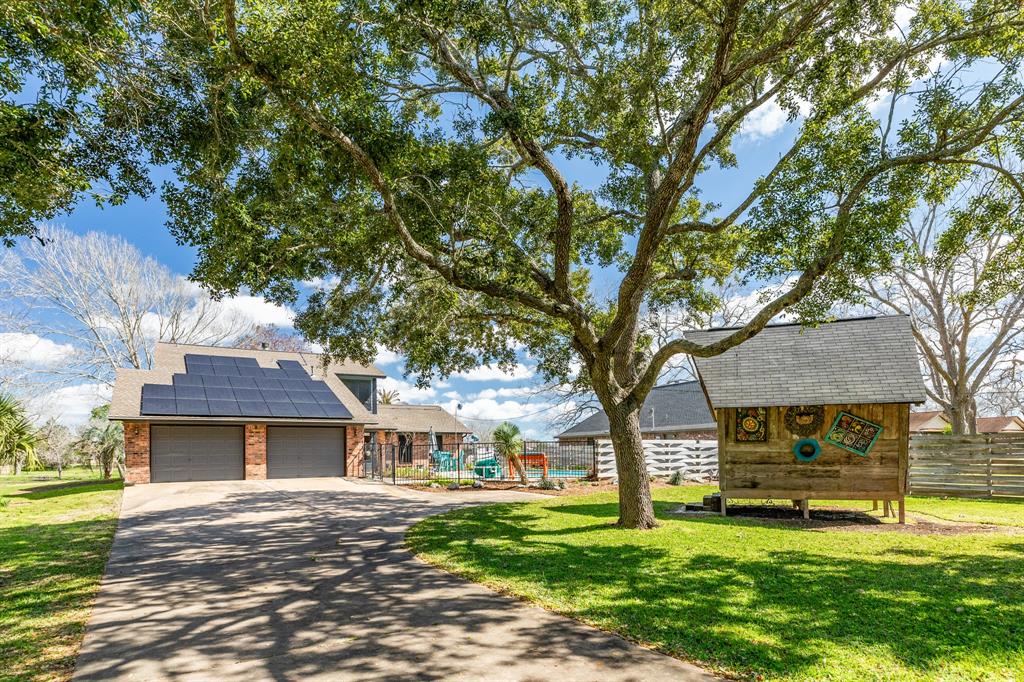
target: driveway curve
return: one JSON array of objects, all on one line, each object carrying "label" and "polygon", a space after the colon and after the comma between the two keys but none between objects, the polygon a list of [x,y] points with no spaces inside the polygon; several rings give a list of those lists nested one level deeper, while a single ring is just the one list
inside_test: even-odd
[{"label": "driveway curve", "polygon": [[535,499],[527,493],[488,491],[455,496],[432,494],[339,479],[303,479],[134,486],[125,490],[119,529],[78,660],[74,680],[485,680],[599,680],[603,681],[714,680],[701,669],[550,612],[516,601],[422,563],[403,547],[404,530],[420,519],[463,504]]}]

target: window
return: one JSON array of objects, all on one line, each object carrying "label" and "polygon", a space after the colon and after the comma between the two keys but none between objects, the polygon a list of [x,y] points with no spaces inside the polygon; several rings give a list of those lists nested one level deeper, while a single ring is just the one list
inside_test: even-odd
[{"label": "window", "polygon": [[444,449],[443,442],[443,438],[442,434],[435,434],[436,444],[436,450],[443,451]]},{"label": "window", "polygon": [[342,382],[364,406],[368,410],[372,413],[376,413],[376,394],[375,385],[376,381],[374,378],[345,376],[337,375]]},{"label": "window", "polygon": [[410,443],[405,435],[398,435],[398,464],[412,464],[412,444]]}]

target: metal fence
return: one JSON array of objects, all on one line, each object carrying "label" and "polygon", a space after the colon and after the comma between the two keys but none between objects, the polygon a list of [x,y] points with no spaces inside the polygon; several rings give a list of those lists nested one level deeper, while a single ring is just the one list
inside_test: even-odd
[{"label": "metal fence", "polygon": [[[365,448],[364,476],[398,484],[431,484],[470,483],[474,481],[512,482],[521,480],[521,475],[514,463],[504,456],[497,443],[462,443],[445,451],[425,444],[387,445],[375,445]],[[528,481],[533,482],[543,479],[579,479],[595,477],[597,463],[595,446],[587,443],[570,443],[525,441],[516,453]]]}]

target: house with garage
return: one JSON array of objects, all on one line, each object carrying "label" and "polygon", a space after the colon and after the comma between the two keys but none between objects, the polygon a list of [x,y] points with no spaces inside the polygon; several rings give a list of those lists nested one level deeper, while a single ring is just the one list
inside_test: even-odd
[{"label": "house with garage", "polygon": [[[131,483],[362,475],[366,442],[396,442],[402,422],[378,411],[376,382],[387,375],[374,366],[350,362],[325,363],[319,354],[160,343],[155,348],[152,370],[121,369],[117,372],[109,416],[124,423],[126,480]],[[405,430],[406,438],[426,440],[428,434]]]},{"label": "house with garage", "polygon": [[[640,426],[642,438],[652,440],[713,440],[717,438],[717,425],[709,407],[704,393],[698,381],[683,381],[656,386],[649,393],[640,411]],[[596,439],[610,439],[610,428],[606,412],[599,410],[555,437],[561,443],[593,443]]]}]

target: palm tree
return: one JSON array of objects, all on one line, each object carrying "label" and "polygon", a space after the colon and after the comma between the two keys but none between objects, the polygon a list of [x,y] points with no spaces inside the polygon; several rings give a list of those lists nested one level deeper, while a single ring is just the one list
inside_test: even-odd
[{"label": "palm tree", "polygon": [[506,459],[516,470],[523,484],[528,484],[528,479],[526,469],[520,457],[523,442],[519,427],[509,422],[504,422],[494,430],[493,436],[498,454]]},{"label": "palm tree", "polygon": [[22,406],[12,396],[0,394],[0,465],[11,465],[17,475],[23,466],[34,468],[40,465],[36,452],[40,439],[36,430],[26,415]]},{"label": "palm tree", "polygon": [[89,457],[95,457],[99,462],[103,472],[104,479],[110,479],[114,465],[119,465],[123,457],[124,438],[123,433],[123,426],[118,422],[112,422],[107,419],[109,411],[109,404],[92,409],[90,420],[76,444],[77,448]]},{"label": "palm tree", "polygon": [[398,403],[399,395],[397,391],[398,390],[378,389],[377,397],[378,404],[385,405],[390,405]]}]

